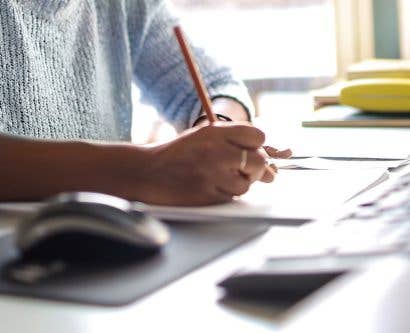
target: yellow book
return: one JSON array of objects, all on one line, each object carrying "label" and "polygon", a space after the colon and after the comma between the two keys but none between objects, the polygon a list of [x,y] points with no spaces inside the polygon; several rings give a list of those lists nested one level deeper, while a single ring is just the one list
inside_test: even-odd
[{"label": "yellow book", "polygon": [[335,105],[333,106],[327,106],[320,109],[307,118],[302,121],[302,126],[305,127],[397,127],[406,128],[410,127],[410,113],[383,113],[379,112],[375,113],[369,112],[363,112],[360,110],[353,107],[340,105]]},{"label": "yellow book", "polygon": [[410,78],[376,78],[374,79],[361,79],[350,81],[341,90],[339,100],[341,104],[352,106],[364,111],[381,112],[410,112]]},{"label": "yellow book", "polygon": [[347,80],[352,80],[368,78],[410,78],[410,60],[398,59],[370,59],[352,65],[348,68],[347,75]]},{"label": "yellow book", "polygon": [[356,64],[351,65],[348,70],[346,81],[341,81],[325,88],[313,91],[312,93],[314,104],[314,109],[317,110],[324,106],[340,104],[350,106],[366,112],[376,112],[384,113],[388,112],[399,113],[410,113],[410,60],[394,59],[369,59]]}]

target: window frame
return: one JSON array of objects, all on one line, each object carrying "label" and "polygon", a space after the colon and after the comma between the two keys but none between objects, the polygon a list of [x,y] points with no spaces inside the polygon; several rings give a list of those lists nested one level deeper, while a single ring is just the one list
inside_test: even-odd
[{"label": "window frame", "polygon": [[410,59],[410,22],[409,24],[410,16],[410,0],[398,0],[399,23],[400,45],[401,58],[406,59]]},{"label": "window frame", "polygon": [[337,71],[338,78],[344,78],[348,67],[352,64],[365,59],[374,58],[375,54],[374,28],[373,5],[373,0],[333,0],[335,17]]}]

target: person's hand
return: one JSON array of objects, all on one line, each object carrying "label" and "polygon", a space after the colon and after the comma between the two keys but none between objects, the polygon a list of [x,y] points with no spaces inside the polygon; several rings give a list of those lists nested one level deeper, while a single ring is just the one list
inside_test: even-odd
[{"label": "person's hand", "polygon": [[[223,116],[236,122],[239,121],[243,122],[249,120],[248,115],[243,106],[239,103],[233,99],[229,98],[220,97],[213,100],[213,110],[217,116],[218,115]],[[270,146],[265,146],[260,149],[261,153],[265,156],[266,159],[272,158],[279,159],[286,159],[292,157],[292,152],[290,149],[280,150]],[[204,126],[209,125],[209,122],[203,114],[194,124],[196,126]],[[276,173],[277,169],[274,164],[270,164],[270,166]]]},{"label": "person's hand", "polygon": [[264,155],[259,151],[265,139],[264,133],[258,129],[246,123],[217,122],[213,125],[193,128],[187,131],[171,142],[152,148],[145,167],[141,169],[147,185],[144,200],[149,203],[172,205],[202,205],[226,202],[237,196],[246,192],[252,183],[258,180],[270,183],[274,178],[274,171],[266,164]]}]

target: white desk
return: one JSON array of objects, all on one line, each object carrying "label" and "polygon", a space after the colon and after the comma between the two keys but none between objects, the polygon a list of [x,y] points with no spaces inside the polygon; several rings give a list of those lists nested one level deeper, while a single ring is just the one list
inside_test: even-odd
[{"label": "white desk", "polygon": [[[214,283],[255,256],[254,248],[251,242],[192,273],[134,304],[125,307],[109,308],[51,302],[4,296],[0,296],[0,331],[6,333],[44,333],[137,332],[230,332],[242,333],[273,332],[288,319],[283,306],[269,304],[261,305],[234,303],[219,303],[220,294]],[[283,97],[283,108],[277,105],[271,110],[266,110],[261,114],[262,126],[268,134],[268,142],[284,147],[292,147],[297,155],[348,156],[393,157],[403,158],[409,154],[410,131],[406,129],[301,129],[293,117],[300,119],[300,113],[304,111],[307,96],[288,96]],[[288,111],[296,113],[284,116]],[[289,107],[294,104],[294,109]]]},{"label": "white desk", "polygon": [[312,113],[312,104],[311,97],[307,94],[299,94],[293,93],[281,94],[267,94],[261,97],[260,103],[261,107],[261,115],[256,121],[257,125],[265,131],[267,138],[266,142],[281,148],[291,147],[295,156],[321,156],[344,157],[404,158],[410,154],[410,128],[301,128],[300,122]]},{"label": "white desk", "polygon": [[152,332],[257,332],[272,332],[281,322],[281,307],[274,308],[270,305],[254,307],[250,304],[219,304],[218,299],[222,296],[215,283],[256,255],[252,242],[235,251],[226,255],[212,263],[132,305],[118,308],[108,308],[93,306],[87,306],[2,296],[0,298],[0,314],[1,332],[10,333],[19,332],[42,333],[55,332],[64,333],[115,332],[133,332],[137,331]]},{"label": "white desk", "polygon": [[242,247],[132,305],[118,308],[108,308],[92,306],[85,306],[0,296],[0,310],[1,332],[10,333],[24,332],[37,333],[51,333],[130,332],[229,332],[248,333],[278,332],[285,324],[287,333],[315,332],[320,333],[339,332],[383,333],[387,332],[406,333],[410,328],[410,321],[406,320],[410,296],[403,293],[401,287],[409,284],[410,268],[407,260],[392,265],[376,267],[375,271],[341,278],[302,303],[290,308],[285,304],[263,303],[219,302],[221,296],[214,284],[226,274],[244,264],[255,255],[253,241]]}]

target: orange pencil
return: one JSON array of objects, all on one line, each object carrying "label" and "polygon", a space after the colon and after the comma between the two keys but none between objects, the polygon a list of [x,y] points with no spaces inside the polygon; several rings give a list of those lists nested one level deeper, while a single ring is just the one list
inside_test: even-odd
[{"label": "orange pencil", "polygon": [[205,112],[210,123],[217,121],[216,117],[212,110],[212,106],[210,98],[208,92],[200,74],[199,69],[195,61],[192,53],[184,37],[182,30],[179,26],[175,26],[174,31],[190,73],[195,87],[203,108]]}]

